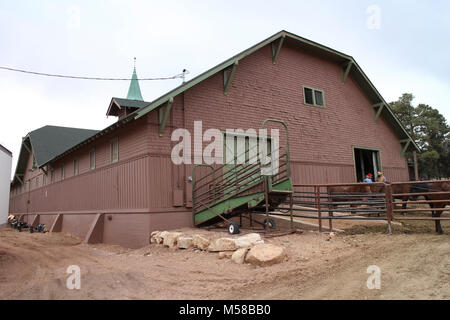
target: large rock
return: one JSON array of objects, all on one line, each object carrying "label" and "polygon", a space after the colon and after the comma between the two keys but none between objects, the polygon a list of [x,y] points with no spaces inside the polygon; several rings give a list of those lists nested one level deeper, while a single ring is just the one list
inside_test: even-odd
[{"label": "large rock", "polygon": [[251,233],[237,238],[236,240],[235,238],[235,243],[237,248],[248,248],[254,246],[254,245],[264,243],[264,241],[262,240],[260,235],[256,233]]},{"label": "large rock", "polygon": [[210,244],[210,240],[200,235],[194,235],[193,240],[193,246],[201,250],[207,250],[207,249]]},{"label": "large rock", "polygon": [[180,236],[177,240],[177,245],[179,249],[189,249],[193,247],[194,246],[193,242],[193,238],[191,237],[186,237]]},{"label": "large rock", "polygon": [[150,243],[157,243],[157,239],[156,241],[158,235],[160,234],[160,231],[153,231],[150,236]]},{"label": "large rock", "polygon": [[248,249],[249,248],[242,248],[237,250],[232,254],[231,258],[235,263],[242,264],[244,263],[245,259]]},{"label": "large rock", "polygon": [[230,238],[219,238],[209,245],[208,250],[209,251],[213,252],[228,251],[233,251],[237,249],[235,242],[235,240]]},{"label": "large rock", "polygon": [[160,232],[158,231],[154,231],[156,232],[152,232],[151,237],[151,241],[154,241],[154,243],[161,244],[163,243],[164,239],[164,237],[170,232],[164,231]]},{"label": "large rock", "polygon": [[168,232],[164,237],[163,245],[168,247],[170,248],[174,248],[177,246],[177,242],[178,238],[182,236],[182,233],[178,232]]},{"label": "large rock", "polygon": [[284,248],[270,244],[260,244],[251,248],[246,257],[245,260],[247,262],[261,267],[268,266],[279,263],[284,261],[286,257],[286,253]]},{"label": "large rock", "polygon": [[234,252],[230,251],[222,251],[224,252],[219,252],[218,257],[220,259],[230,259],[232,256]]}]

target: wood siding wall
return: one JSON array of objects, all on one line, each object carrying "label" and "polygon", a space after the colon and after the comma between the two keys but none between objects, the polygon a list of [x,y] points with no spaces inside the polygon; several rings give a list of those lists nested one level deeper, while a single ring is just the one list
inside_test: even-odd
[{"label": "wood siding wall", "polygon": [[[271,47],[267,46],[240,61],[227,96],[223,92],[223,73],[213,76],[175,98],[167,126],[162,137],[158,137],[158,109],[138,120],[131,122],[56,162],[52,164],[55,171],[55,182],[51,183],[48,175],[47,185],[11,196],[10,213],[42,213],[42,220],[50,224],[56,213],[64,213],[63,230],[84,236],[94,218],[94,213],[104,213],[110,217],[104,220],[103,241],[134,247],[148,244],[148,236],[151,231],[192,225],[190,209],[192,184],[187,179],[191,175],[192,165],[175,166],[170,159],[172,147],[179,142],[171,142],[171,133],[178,128],[186,128],[193,134],[194,121],[203,120],[203,132],[210,128],[221,129],[260,129],[264,119],[271,118],[287,121],[290,135],[292,177],[295,183],[316,183],[355,182],[352,146],[380,149],[383,172],[390,181],[408,181],[407,161],[400,153],[400,144],[391,127],[381,118],[374,124],[374,111],[369,100],[350,76],[344,85],[341,81],[342,71],[341,67],[333,63],[284,45],[279,56],[277,65],[273,65]],[[302,86],[312,87],[324,91],[326,107],[320,108],[304,105]],[[119,137],[119,163],[109,164],[110,147],[109,141],[115,137]],[[89,170],[89,151],[95,147],[96,153],[96,170]],[[73,158],[78,158],[79,174],[73,177]],[[174,192],[181,192],[184,206],[175,203]],[[32,179],[42,171],[26,172],[25,180]],[[65,180],[60,182],[60,168],[65,165]],[[284,130],[279,126],[282,146],[284,142]]]}]

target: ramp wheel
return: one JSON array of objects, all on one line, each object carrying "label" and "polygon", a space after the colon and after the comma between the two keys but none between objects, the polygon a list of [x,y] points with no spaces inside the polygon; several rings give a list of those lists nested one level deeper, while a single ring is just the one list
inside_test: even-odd
[{"label": "ramp wheel", "polygon": [[272,229],[276,228],[276,223],[273,219],[269,218],[264,220],[264,225],[266,229],[267,225],[270,229]]},{"label": "ramp wheel", "polygon": [[239,225],[237,223],[233,222],[231,222],[228,226],[228,233],[231,234],[239,234]]}]

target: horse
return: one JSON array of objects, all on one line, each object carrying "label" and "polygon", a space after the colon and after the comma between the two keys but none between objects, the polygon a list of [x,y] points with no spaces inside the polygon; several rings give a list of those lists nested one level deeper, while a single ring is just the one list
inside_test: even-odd
[{"label": "horse", "polygon": [[[429,190],[425,191],[422,188],[422,192],[432,192],[431,194],[424,196],[428,200],[445,200],[448,202],[437,202],[429,203],[430,207],[432,210],[432,217],[439,218],[444,211],[447,204],[450,204],[449,199],[450,201],[450,194],[434,194],[434,192],[450,192],[450,181],[437,181],[439,182],[434,182],[431,186],[427,184]],[[440,220],[435,220],[435,229],[438,234],[444,234],[442,229]]]},{"label": "horse", "polygon": [[[417,196],[413,195],[394,197],[396,199],[400,199],[403,201],[402,208],[405,211],[407,204],[406,202],[410,200],[416,200],[420,195],[420,193],[431,193],[424,196],[426,200],[450,200],[450,194],[434,194],[437,192],[446,192],[450,191],[450,181],[441,181],[431,182],[431,181],[426,183],[408,184],[392,184],[391,186],[393,194],[412,194],[417,193]],[[446,205],[450,203],[443,201],[445,202],[430,202],[429,205],[432,210],[432,217],[439,218],[444,210],[438,210],[441,209],[445,209]],[[440,220],[435,220],[435,228],[438,235],[443,233]],[[402,214],[405,215],[405,212]]]},{"label": "horse", "polygon": [[[372,193],[370,184],[366,183],[362,183],[358,185],[344,186],[328,186],[327,190],[329,197],[328,201],[331,207],[335,209],[337,205],[333,205],[332,202],[350,202],[359,200],[357,196],[361,195],[362,201],[367,202],[367,198],[362,195]],[[358,205],[350,204],[351,207],[355,207]],[[345,194],[346,195],[352,196],[348,198],[345,198]]]}]

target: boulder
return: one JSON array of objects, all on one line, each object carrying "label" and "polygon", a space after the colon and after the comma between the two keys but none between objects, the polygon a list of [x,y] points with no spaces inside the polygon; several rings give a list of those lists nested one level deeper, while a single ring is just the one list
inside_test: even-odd
[{"label": "boulder", "polygon": [[279,263],[284,261],[286,257],[286,253],[284,248],[270,244],[260,244],[251,248],[246,257],[245,261],[252,264],[263,267],[268,266]]},{"label": "boulder", "polygon": [[150,236],[150,243],[157,243],[157,240],[156,240],[158,236],[161,232],[159,231],[153,231]]},{"label": "boulder", "polygon": [[191,237],[186,237],[180,236],[177,240],[177,245],[179,249],[189,249],[194,246],[193,242],[193,238]]},{"label": "boulder", "polygon": [[163,245],[168,247],[171,248],[176,248],[178,238],[182,236],[182,233],[178,232],[168,232],[164,237]]},{"label": "boulder", "polygon": [[232,257],[233,253],[232,251],[222,251],[224,252],[219,252],[218,258],[220,259],[224,259],[225,258],[230,259]]},{"label": "boulder", "polygon": [[161,231],[163,232],[160,232],[156,234],[155,235],[155,240],[157,244],[162,244],[164,240],[164,237],[170,232],[165,231]]},{"label": "boulder", "polygon": [[193,240],[193,246],[201,250],[207,250],[208,246],[210,245],[210,241],[206,238],[200,235],[194,235]]},{"label": "boulder", "polygon": [[256,233],[251,233],[237,238],[236,240],[235,238],[235,243],[237,248],[248,248],[254,246],[254,245],[264,243],[264,241],[262,240],[260,235]]},{"label": "boulder", "polygon": [[235,242],[235,240],[230,238],[219,238],[209,245],[208,250],[209,251],[213,252],[228,251],[235,251],[237,248]]},{"label": "boulder", "polygon": [[231,258],[235,263],[239,264],[243,264],[245,260],[246,255],[248,250],[248,248],[242,248],[237,250],[232,254]]}]

